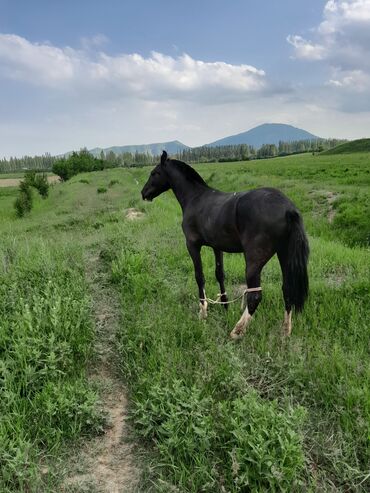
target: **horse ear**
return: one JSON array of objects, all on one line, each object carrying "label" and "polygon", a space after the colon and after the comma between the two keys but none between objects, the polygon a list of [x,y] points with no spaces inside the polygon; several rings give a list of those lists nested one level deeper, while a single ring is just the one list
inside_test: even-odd
[{"label": "horse ear", "polygon": [[165,165],[166,162],[168,158],[167,152],[164,149],[161,156],[161,165]]}]

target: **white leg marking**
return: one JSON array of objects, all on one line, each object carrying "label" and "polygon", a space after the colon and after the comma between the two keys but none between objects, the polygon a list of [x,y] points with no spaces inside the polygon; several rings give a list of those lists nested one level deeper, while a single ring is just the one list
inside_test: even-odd
[{"label": "white leg marking", "polygon": [[292,327],[292,311],[289,312],[285,311],[284,316],[283,330],[285,336],[289,336],[291,335]]},{"label": "white leg marking", "polygon": [[199,314],[199,319],[201,320],[205,320],[207,317],[207,313],[208,303],[206,299],[206,295],[205,291],[203,291],[203,295],[204,301],[199,303],[199,309],[200,307]]},{"label": "white leg marking", "polygon": [[230,334],[230,337],[235,340],[238,339],[242,338],[245,332],[246,328],[248,324],[252,318],[248,311],[248,305],[247,305],[241,317]]}]

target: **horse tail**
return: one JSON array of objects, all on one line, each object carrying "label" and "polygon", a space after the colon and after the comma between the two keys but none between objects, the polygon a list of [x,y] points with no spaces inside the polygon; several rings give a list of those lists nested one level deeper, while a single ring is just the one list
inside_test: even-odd
[{"label": "horse tail", "polygon": [[285,287],[290,302],[297,312],[302,311],[308,294],[308,289],[309,285],[308,278],[307,266],[309,254],[309,246],[307,237],[304,228],[302,219],[299,213],[295,210],[288,210],[286,213],[286,218],[288,225],[288,238],[287,259],[285,273]]}]

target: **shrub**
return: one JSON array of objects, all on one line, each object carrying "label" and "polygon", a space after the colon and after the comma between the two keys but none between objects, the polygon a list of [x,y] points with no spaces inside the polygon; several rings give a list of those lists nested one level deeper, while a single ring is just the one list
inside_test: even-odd
[{"label": "shrub", "polygon": [[20,182],[19,189],[19,195],[15,201],[14,206],[16,213],[17,217],[23,217],[27,213],[31,211],[32,207],[32,187],[36,188],[41,196],[44,198],[47,198],[49,191],[49,184],[47,180],[47,175],[44,173],[37,173],[33,169],[32,171],[26,172],[24,180]]},{"label": "shrub", "polygon": [[56,174],[61,178],[62,181],[67,181],[72,175],[70,167],[67,162],[66,160],[62,159],[53,164],[52,172]]},{"label": "shrub", "polygon": [[19,188],[19,195],[15,201],[14,205],[16,212],[17,217],[22,217],[32,209],[32,192],[31,188],[28,183],[24,181],[20,183]]},{"label": "shrub", "polygon": [[101,187],[97,188],[97,193],[100,194],[108,192],[106,191],[108,190],[104,187]]},{"label": "shrub", "polygon": [[47,198],[49,191],[49,184],[48,182],[46,173],[38,173],[34,170],[31,170],[26,172],[24,181],[30,186],[36,188],[41,196],[44,198]]},{"label": "shrub", "polygon": [[84,149],[79,152],[74,152],[67,158],[63,158],[54,163],[53,168],[53,172],[59,176],[64,182],[81,172],[89,172],[101,170],[108,168],[116,167],[115,163],[96,158],[85,149]]},{"label": "shrub", "polygon": [[48,197],[49,189],[49,184],[47,180],[47,176],[44,172],[43,174],[37,174],[35,177],[34,186],[38,191],[39,193],[42,198],[46,198]]}]

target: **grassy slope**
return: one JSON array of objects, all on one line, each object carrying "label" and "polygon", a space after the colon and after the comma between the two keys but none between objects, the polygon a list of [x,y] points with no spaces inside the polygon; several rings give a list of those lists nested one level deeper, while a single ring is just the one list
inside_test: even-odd
[{"label": "grassy slope", "polygon": [[345,143],[323,152],[321,155],[334,155],[346,153],[346,154],[351,153],[363,152],[370,153],[370,139],[358,139],[353,141]]},{"label": "grassy slope", "polygon": [[[84,382],[85,361],[92,335],[85,303],[88,297],[82,268],[89,246],[99,244],[117,287],[122,292],[122,308],[125,321],[118,340],[123,370],[132,392],[132,415],[139,435],[152,445],[156,454],[149,480],[141,490],[170,491],[173,484],[186,491],[246,491],[247,485],[262,492],[283,489],[301,491],[366,490],[369,459],[369,340],[366,314],[369,308],[369,252],[352,244],[368,242],[368,194],[369,176],[368,155],[328,157],[298,156],[246,164],[200,165],[199,172],[215,186],[227,191],[265,185],[280,186],[302,210],[311,240],[311,296],[305,313],[296,319],[291,341],[280,341],[279,325],[283,314],[279,269],[275,259],[265,268],[263,277],[264,299],[245,339],[238,345],[231,344],[226,336],[241,312],[235,305],[226,316],[221,308],[213,308],[205,325],[196,319],[197,302],[191,262],[185,249],[180,223],[181,211],[170,192],[151,204],[141,203],[139,192],[150,170],[111,170],[73,178],[70,183],[54,186],[48,201],[37,200],[29,219],[15,220],[11,206],[15,192],[0,190],[1,209],[0,226],[4,241],[3,260],[1,305],[5,319],[1,333],[0,348],[10,369],[17,354],[24,356],[16,379],[9,380],[11,372],[2,368],[2,413],[9,417],[0,428],[0,462],[8,489],[37,487],[37,464],[44,453],[57,455],[60,444],[86,430],[86,421],[100,422],[94,414],[94,396]],[[226,255],[227,291],[244,282],[242,257]],[[208,294],[213,296],[219,291],[214,279],[212,253],[203,251]],[[139,207],[147,214],[143,220],[130,222],[123,219],[126,207]],[[76,375],[65,368],[64,349],[76,363]],[[48,405],[58,421],[37,419]],[[35,357],[29,347],[42,354],[44,365],[34,365]],[[49,340],[53,332],[62,349],[56,350]],[[343,225],[343,208],[347,213],[352,230]],[[327,223],[331,207],[336,213],[332,224]],[[66,380],[75,398],[62,389]],[[11,302],[21,296],[25,299],[18,307]],[[12,448],[6,447],[5,437],[12,437]],[[356,198],[356,214],[348,210]],[[107,193],[97,194],[98,187],[107,187]],[[61,296],[68,304],[58,305]],[[25,388],[32,398],[24,398]],[[112,179],[119,182],[109,188]],[[27,425],[36,416],[33,427]]]}]

